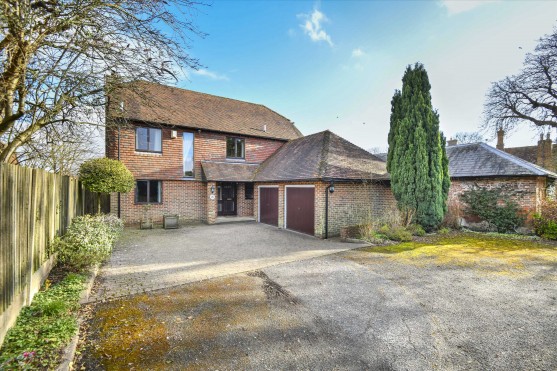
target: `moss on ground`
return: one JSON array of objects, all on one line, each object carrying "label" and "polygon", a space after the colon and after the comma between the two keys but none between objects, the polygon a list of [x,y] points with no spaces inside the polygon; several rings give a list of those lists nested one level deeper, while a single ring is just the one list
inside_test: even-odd
[{"label": "moss on ground", "polygon": [[196,283],[176,288],[121,299],[98,305],[91,315],[90,328],[95,330],[88,332],[83,351],[84,355],[77,364],[86,369],[108,369],[112,370],[143,369],[155,370],[168,369],[209,369],[214,367],[216,361],[228,360],[241,370],[246,366],[246,354],[233,344],[218,346],[219,340],[251,323],[250,331],[255,331],[253,318],[266,318],[269,314],[269,308],[260,285],[255,284],[261,279],[244,276],[234,276]]},{"label": "moss on ground", "polygon": [[515,238],[498,235],[490,235],[475,233],[457,233],[453,234],[431,237],[417,241],[401,243],[393,245],[367,248],[362,251],[381,255],[401,262],[419,265],[428,264],[468,267],[491,273],[507,275],[531,275],[527,268],[527,264],[536,264],[557,265],[557,248],[542,241],[522,238]]}]

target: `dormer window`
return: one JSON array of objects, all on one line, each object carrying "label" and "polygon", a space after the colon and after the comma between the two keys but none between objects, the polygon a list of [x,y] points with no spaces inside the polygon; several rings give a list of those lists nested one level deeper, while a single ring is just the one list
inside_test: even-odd
[{"label": "dormer window", "polygon": [[227,137],[226,157],[232,159],[245,159],[245,140],[242,138]]},{"label": "dormer window", "polygon": [[157,128],[136,128],[136,151],[147,152],[151,152],[162,153],[162,136],[161,129]]}]

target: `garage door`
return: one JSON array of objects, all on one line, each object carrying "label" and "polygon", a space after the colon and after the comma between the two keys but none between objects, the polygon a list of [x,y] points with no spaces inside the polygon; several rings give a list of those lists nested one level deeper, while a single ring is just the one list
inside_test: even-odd
[{"label": "garage door", "polygon": [[312,187],[286,187],[286,228],[307,234],[314,235],[314,209],[315,189]]},{"label": "garage door", "polygon": [[274,226],[278,226],[278,188],[269,188],[263,187],[259,189],[260,220],[261,223],[269,224]]}]

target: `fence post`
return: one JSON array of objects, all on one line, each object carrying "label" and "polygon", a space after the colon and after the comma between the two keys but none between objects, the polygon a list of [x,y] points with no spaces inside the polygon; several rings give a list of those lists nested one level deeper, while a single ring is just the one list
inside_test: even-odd
[{"label": "fence post", "polygon": [[29,211],[30,219],[30,226],[29,230],[30,236],[28,236],[29,240],[28,273],[28,288],[26,298],[26,304],[30,304],[34,295],[32,289],[32,281],[34,270],[33,268],[34,264],[35,242],[36,209],[37,203],[37,170],[32,168],[31,175],[32,176],[31,183],[31,192],[30,213]]}]

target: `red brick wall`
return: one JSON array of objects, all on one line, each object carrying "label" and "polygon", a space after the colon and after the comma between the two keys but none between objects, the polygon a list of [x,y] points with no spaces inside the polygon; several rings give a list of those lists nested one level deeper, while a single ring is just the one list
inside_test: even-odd
[{"label": "red brick wall", "polygon": [[[335,183],[335,193],[329,195],[329,237],[338,236],[342,227],[361,224],[370,218],[377,218],[391,208],[396,208],[396,202],[388,184],[376,183]],[[284,229],[284,197],[286,185],[315,185],[315,236],[323,238],[325,234],[325,191],[329,183],[321,182],[281,182],[279,183],[257,183],[254,192],[254,216],[258,218],[258,202],[259,186],[278,186],[279,192],[279,227]]]},{"label": "red brick wall", "polygon": [[[162,183],[162,204],[150,204],[146,212],[145,204],[135,204],[135,191],[121,195],[121,217],[126,224],[131,224],[138,223],[142,218],[145,212],[157,223],[162,222],[162,216],[165,214],[178,214],[181,221],[206,221],[207,217],[206,200],[207,194],[206,187],[206,183],[196,181],[170,180],[164,180]],[[117,213],[117,194],[113,194],[111,198],[111,212]]]},{"label": "red brick wall", "polygon": [[451,186],[449,192],[449,203],[456,203],[460,204],[460,209],[464,211],[464,206],[460,199],[460,195],[466,190],[471,188],[475,185],[491,189],[497,188],[501,186],[508,187],[513,195],[509,198],[519,204],[521,208],[528,216],[528,222],[534,213],[540,211],[541,202],[546,193],[546,179],[543,177],[514,177],[512,178],[480,179],[460,180],[452,180]]},{"label": "red brick wall", "polygon": [[[162,154],[139,152],[135,152],[135,127],[121,128],[120,137],[120,158],[137,178],[154,179],[181,179],[183,175],[183,146],[182,133],[189,130],[162,127]],[[194,133],[194,171],[196,180],[201,180],[201,161],[235,161],[226,159],[226,139],[228,135],[224,134],[201,131],[189,131]],[[265,160],[286,142],[276,140],[241,136],[234,136],[245,139],[245,162],[259,163]],[[110,158],[117,158],[118,133],[116,129],[107,129],[106,140],[106,155]],[[177,138],[171,138],[171,130],[177,130]]]},{"label": "red brick wall", "polygon": [[[182,219],[207,221],[207,184],[201,183],[202,177],[201,161],[207,160],[216,161],[226,161],[226,134],[198,131],[194,131],[194,171],[195,179],[183,179],[183,146],[182,133],[188,130],[162,127],[162,154],[139,152],[135,152],[135,126],[120,129],[120,158],[137,179],[163,180],[162,205],[155,204],[151,206],[149,211],[157,221],[162,220],[162,215],[166,213],[179,214]],[[276,140],[239,136],[235,136],[245,139],[245,162],[259,163],[265,160],[285,143]],[[121,197],[121,215],[126,223],[134,223],[140,220],[144,212],[144,205],[138,205],[134,203],[134,191]],[[253,216],[253,200],[245,200],[244,184],[239,182],[238,187],[237,207],[239,216]],[[118,158],[118,130],[113,128],[106,131],[106,155],[110,158]],[[117,212],[117,198],[115,194],[111,201],[111,209],[113,213]],[[177,130],[177,138],[171,138],[171,130]]]}]

